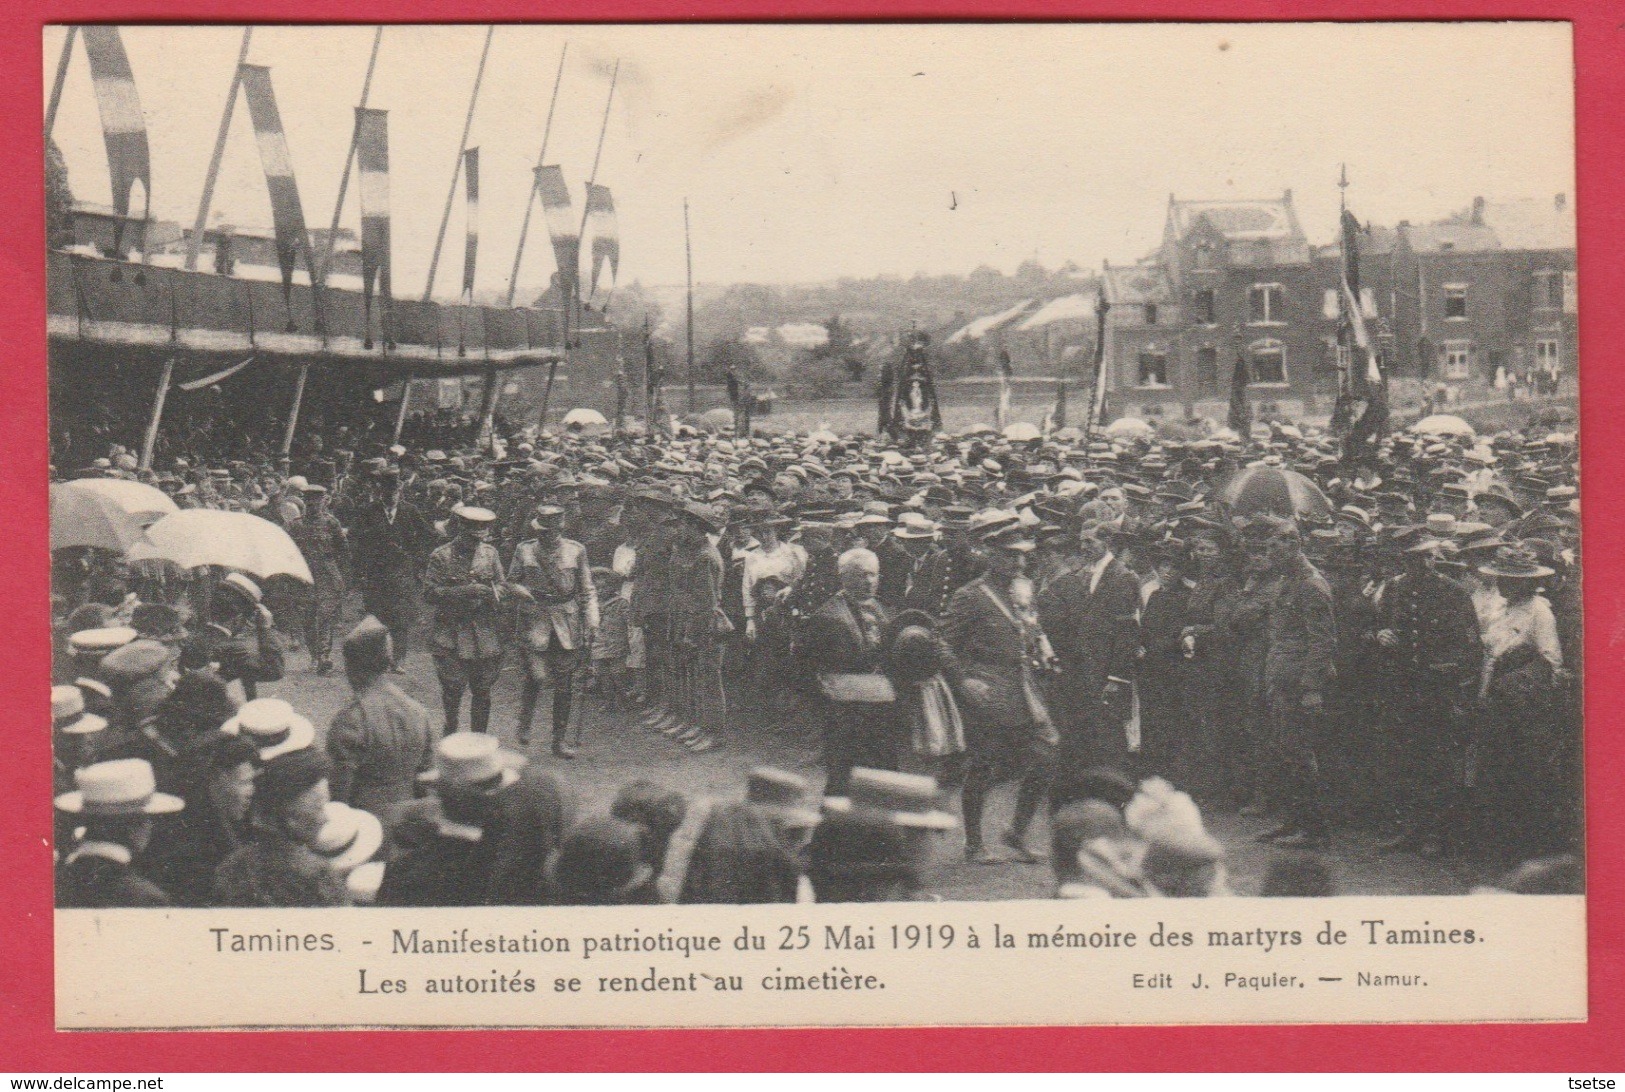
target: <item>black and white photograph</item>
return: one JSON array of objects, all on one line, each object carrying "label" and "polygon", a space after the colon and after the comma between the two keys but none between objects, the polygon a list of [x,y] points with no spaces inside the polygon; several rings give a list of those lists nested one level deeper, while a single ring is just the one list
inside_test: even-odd
[{"label": "black and white photograph", "polygon": [[55,892],[61,910],[642,906],[646,933],[676,906],[1585,893],[1573,43],[1565,24],[1054,24],[54,26],[44,33]]}]

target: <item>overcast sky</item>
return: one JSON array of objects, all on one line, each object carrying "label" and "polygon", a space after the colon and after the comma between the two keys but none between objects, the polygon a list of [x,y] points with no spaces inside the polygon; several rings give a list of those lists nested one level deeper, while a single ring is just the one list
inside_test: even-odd
[{"label": "overcast sky", "polygon": [[[1047,265],[1134,261],[1159,243],[1168,194],[1186,198],[1271,197],[1290,187],[1309,238],[1328,242],[1335,230],[1338,164],[1348,162],[1351,205],[1363,220],[1430,219],[1467,205],[1476,193],[1496,199],[1573,193],[1573,79],[1566,24],[1449,25],[1073,25],[498,27],[469,143],[482,151],[481,290],[505,288],[562,45],[570,45],[547,160],[562,164],[579,208],[615,59],[622,62],[598,179],[613,189],[622,229],[622,282],[681,283],[684,272],[682,199],[691,199],[697,281],[805,282],[842,276],[966,272],[983,263],[1008,271],[1034,255]],[[421,294],[485,31],[483,27],[387,28],[369,105],[389,109],[396,294]],[[240,28],[137,27],[123,32],[151,134],[154,214],[191,224],[241,37]],[[310,226],[329,223],[374,30],[272,26],[255,29],[249,62],[270,65]],[[78,198],[105,203],[110,187],[83,47],[74,56],[55,130]],[[245,108],[239,103],[215,200],[219,221],[268,226],[269,204]],[[439,294],[454,295],[461,265],[462,204],[459,192],[438,277]],[[520,286],[544,286],[553,264],[538,215]],[[44,35],[47,92],[64,32]],[[344,223],[358,226],[352,187]]]}]

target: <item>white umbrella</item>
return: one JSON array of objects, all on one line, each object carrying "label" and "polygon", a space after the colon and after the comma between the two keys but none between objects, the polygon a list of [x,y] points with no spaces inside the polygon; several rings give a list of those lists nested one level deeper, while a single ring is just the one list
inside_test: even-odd
[{"label": "white umbrella", "polygon": [[596,426],[600,427],[608,425],[608,421],[602,413],[594,409],[583,407],[578,407],[567,412],[562,419],[562,424],[566,426],[578,426],[583,427]]},{"label": "white umbrella", "polygon": [[147,542],[138,542],[128,550],[131,560],[163,558],[189,569],[211,564],[239,570],[261,578],[282,574],[313,584],[312,574],[297,545],[280,526],[251,514],[207,509],[183,510],[158,520],[147,529]]},{"label": "white umbrella", "polygon": [[1104,430],[1105,435],[1120,438],[1148,437],[1155,433],[1155,427],[1139,417],[1122,417],[1110,423]]},{"label": "white umbrella", "polygon": [[839,442],[839,436],[829,429],[827,425],[822,425],[807,437],[808,442],[813,444],[834,443]]},{"label": "white umbrella", "polygon": [[94,493],[108,499],[119,509],[135,517],[144,524],[153,522],[165,515],[179,511],[178,507],[170,497],[154,486],[126,479],[105,479],[96,478],[75,480],[65,484],[64,489]]},{"label": "white umbrella", "polygon": [[1003,432],[1005,439],[1016,442],[1024,442],[1042,438],[1042,430],[1037,426],[1029,422],[1019,421],[1006,426]]},{"label": "white umbrella", "polygon": [[76,547],[94,547],[122,553],[141,540],[143,531],[143,520],[128,512],[113,499],[103,493],[73,488],[73,483],[50,485],[50,537],[52,550]]},{"label": "white umbrella", "polygon": [[1476,435],[1475,429],[1466,421],[1459,416],[1448,414],[1435,414],[1423,418],[1412,425],[1410,431],[1421,435],[1450,436],[1470,438]]}]

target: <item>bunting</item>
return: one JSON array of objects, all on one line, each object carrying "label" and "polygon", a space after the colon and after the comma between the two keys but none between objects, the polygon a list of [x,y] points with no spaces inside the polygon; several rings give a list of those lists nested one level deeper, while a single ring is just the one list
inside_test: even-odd
[{"label": "bunting", "polygon": [[117,257],[125,257],[123,242],[124,218],[131,217],[135,203],[131,200],[136,187],[140,185],[139,218],[144,223],[150,216],[150,152],[142,108],[128,59],[118,28],[110,26],[87,26],[82,29],[108,157],[113,210],[120,219],[115,228],[114,250]]},{"label": "bunting", "polygon": [[591,275],[588,298],[595,296],[603,263],[607,260],[610,268],[610,284],[613,289],[617,277],[620,253],[617,222],[611,192],[608,187],[588,183],[586,214],[587,229],[591,236]]},{"label": "bunting", "polygon": [[575,281],[579,267],[580,242],[577,224],[571,212],[571,198],[560,167],[551,165],[535,168],[536,186],[555,253],[562,296],[561,305],[573,298]]},{"label": "bunting", "polygon": [[372,349],[371,322],[374,293],[378,293],[380,326],[386,347],[390,345],[390,323],[392,308],[391,265],[391,232],[387,110],[356,108],[356,162],[359,178],[361,225],[361,254],[366,348]]},{"label": "bunting", "polygon": [[[302,257],[314,287],[320,286],[287,142],[267,66],[241,65],[241,81],[257,142],[271,202],[277,251],[285,298],[290,300],[293,277],[298,262]],[[290,311],[289,333],[294,329]]]},{"label": "bunting", "polygon": [[472,304],[478,247],[479,173],[479,147],[465,149],[463,156],[463,169],[467,196],[465,257],[462,284],[462,299],[465,304]]}]

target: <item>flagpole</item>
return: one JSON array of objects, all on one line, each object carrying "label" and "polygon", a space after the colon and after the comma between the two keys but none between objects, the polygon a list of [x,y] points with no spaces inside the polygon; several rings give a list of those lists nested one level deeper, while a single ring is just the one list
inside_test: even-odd
[{"label": "flagpole", "polygon": [[66,36],[57,67],[45,121],[44,134],[47,144],[51,138],[58,109],[63,92],[67,73],[78,30],[77,25],[70,25],[67,29]]},{"label": "flagpole", "polygon": [[[521,263],[536,197],[536,179],[533,173],[532,185],[529,190],[506,299],[506,306],[513,307]],[[556,104],[562,80],[568,46],[567,41],[562,48],[538,157],[537,170],[544,166]]]},{"label": "flagpole", "polygon": [[688,413],[693,414],[696,409],[696,390],[693,316],[694,312],[693,299],[693,267],[688,198],[684,198],[684,207],[685,248],[687,273],[686,280],[686,337],[687,359],[687,387]]},{"label": "flagpole", "polygon": [[[360,125],[358,117],[347,153],[337,195],[328,238],[321,266],[324,279],[330,269],[336,246],[336,240],[358,143]],[[377,26],[359,102],[359,108],[365,109],[369,100],[371,85],[380,49],[384,26]]]},{"label": "flagpole", "polygon": [[253,27],[248,25],[244,30],[236,66],[234,70],[210,162],[208,167],[192,236],[188,243],[185,264],[185,270],[196,271],[210,208],[228,136],[241,81],[241,72],[248,55]]},{"label": "flagpole", "polygon": [[491,25],[488,30],[480,58],[456,158],[452,177],[429,268],[425,290],[422,298],[423,302],[431,302],[434,283],[446,231],[448,226],[458,181],[462,171],[464,154],[469,136],[495,27]]},{"label": "flagpole", "polygon": [[163,366],[152,410],[144,437],[138,467],[142,471],[151,469],[155,445],[165,405],[173,376],[174,358],[170,358]]},{"label": "flagpole", "polygon": [[617,59],[613,70],[591,172],[587,186],[587,199],[584,203],[581,224],[578,231],[577,258],[577,268],[571,278],[573,289],[573,304],[572,311],[578,311],[581,300],[580,287],[580,248],[585,239],[585,231],[590,210],[592,190],[597,178],[615,90],[618,79],[619,59]]},{"label": "flagpole", "polygon": [[412,378],[408,375],[403,381],[403,391],[402,398],[393,430],[391,443],[398,445],[407,416],[412,386]]}]

